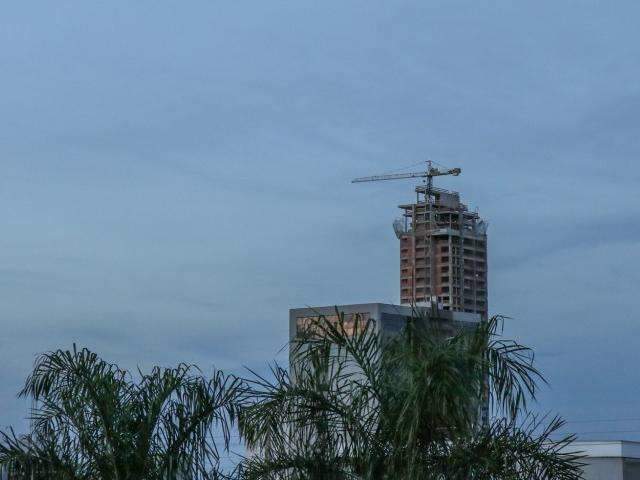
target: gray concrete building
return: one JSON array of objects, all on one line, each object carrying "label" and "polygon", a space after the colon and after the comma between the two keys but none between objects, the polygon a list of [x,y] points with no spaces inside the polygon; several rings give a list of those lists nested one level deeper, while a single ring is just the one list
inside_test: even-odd
[{"label": "gray concrete building", "polygon": [[[380,303],[371,303],[301,308],[291,309],[289,313],[289,332],[291,342],[295,339],[299,332],[308,332],[309,326],[314,324],[320,316],[324,316],[328,322],[338,321],[338,316],[343,314],[346,332],[356,327],[356,321],[363,327],[368,321],[373,321],[374,328],[381,338],[392,336],[404,327],[408,319],[417,317],[430,322],[436,322],[438,331],[445,335],[451,335],[465,328],[471,328],[477,325],[482,319],[482,313],[462,312],[444,309],[441,304],[434,302],[420,306],[412,306]],[[478,414],[482,422],[488,422],[488,401],[478,405]],[[290,364],[294,372],[293,359],[290,356]]]},{"label": "gray concrete building", "polygon": [[626,441],[576,441],[565,449],[570,452],[580,452],[585,457],[582,461],[585,465],[583,469],[583,480],[640,480],[640,442]]}]

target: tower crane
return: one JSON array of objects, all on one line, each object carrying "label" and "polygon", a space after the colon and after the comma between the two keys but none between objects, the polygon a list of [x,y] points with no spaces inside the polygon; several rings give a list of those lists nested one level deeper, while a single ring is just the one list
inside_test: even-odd
[{"label": "tower crane", "polygon": [[427,192],[431,193],[433,185],[433,177],[438,176],[450,175],[457,176],[461,173],[461,168],[455,168],[443,170],[433,167],[433,163],[430,159],[427,163],[427,169],[422,172],[400,173],[394,174],[370,176],[366,177],[353,178],[352,183],[356,183],[377,181],[390,180],[414,178],[426,178],[427,184]]}]

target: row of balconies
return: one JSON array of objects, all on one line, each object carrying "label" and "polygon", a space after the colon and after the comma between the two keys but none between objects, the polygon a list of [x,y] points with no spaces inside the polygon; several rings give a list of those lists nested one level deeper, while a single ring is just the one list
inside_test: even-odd
[{"label": "row of balconies", "polygon": [[[464,239],[463,244],[465,250],[482,252],[486,252],[486,247],[483,241],[475,241],[468,239]],[[425,237],[414,237],[415,247],[428,247],[429,243]],[[401,240],[401,248],[407,248],[411,245],[411,241],[410,237],[403,237]],[[448,245],[442,245],[440,248],[442,252],[448,251],[449,247]],[[453,245],[454,251],[458,249],[458,242],[454,240]],[[438,243],[442,243],[441,239]]]},{"label": "row of balconies", "polygon": [[486,297],[486,290],[475,290],[475,295],[473,290],[465,288],[464,291],[464,295],[468,296],[485,297]]},{"label": "row of balconies", "polygon": [[474,299],[464,298],[464,304],[465,306],[474,305],[477,307],[484,307],[486,304],[485,300],[477,299],[474,302]]},{"label": "row of balconies", "polygon": [[482,268],[479,267],[481,266],[476,265],[475,272],[473,269],[465,268],[464,268],[463,272],[465,276],[472,278],[476,278],[475,277],[476,274],[480,275],[484,275],[486,273],[486,269]]},{"label": "row of balconies", "polygon": [[[430,288],[428,287],[418,287],[414,290],[416,291],[416,296],[419,296],[430,295]],[[410,297],[412,292],[411,288],[402,288],[401,293],[401,297]]]},{"label": "row of balconies", "polygon": [[[483,261],[465,261],[464,264],[463,273],[467,281],[472,281],[469,279],[475,279],[475,275],[482,275],[486,274],[486,263]],[[410,261],[411,257],[403,257],[401,260],[401,276],[411,276],[412,273],[410,267],[412,265]],[[442,261],[435,263],[439,273],[450,273],[451,268],[448,262],[448,256],[446,261]],[[428,264],[422,264],[420,267],[416,268],[416,275],[429,273],[432,267]],[[455,276],[458,272],[459,265],[453,261],[453,272]]]},{"label": "row of balconies", "polygon": [[474,250],[464,249],[464,255],[466,256],[475,257],[479,257],[483,258],[486,257],[486,251],[482,250]]},{"label": "row of balconies", "polygon": [[475,240],[471,238],[465,238],[463,239],[463,243],[464,247],[471,246],[478,248],[485,248],[486,244],[484,240]]},{"label": "row of balconies", "polygon": [[[440,283],[443,288],[453,286],[454,291],[459,290],[460,286],[459,278],[455,276],[451,278],[447,276],[441,276],[440,279]],[[462,286],[465,294],[472,295],[474,291],[472,284],[465,282],[463,286]],[[486,295],[486,290],[483,285],[482,287],[476,285],[476,290],[475,288],[476,295]]]},{"label": "row of balconies", "polygon": [[[444,310],[450,310],[453,304],[453,309],[470,313],[485,314],[485,307],[480,305],[476,306],[468,305],[464,305],[465,309],[459,304],[452,303],[451,305],[448,301],[444,301],[444,297],[439,300],[444,304],[443,307]],[[401,303],[406,304],[413,302],[412,295],[408,293],[401,297]],[[424,296],[416,294],[415,297],[415,302],[425,302],[431,296],[427,295]]]},{"label": "row of balconies", "polygon": [[417,286],[430,284],[430,278],[428,277],[416,277],[414,282],[410,277],[406,278],[401,278],[401,286],[412,286],[410,285],[414,284]]},{"label": "row of balconies", "polygon": [[466,298],[455,295],[451,297],[449,295],[445,295],[441,297],[443,303],[459,304],[464,303],[464,305],[468,305],[485,306],[486,302],[480,299],[473,300],[475,299]]},{"label": "row of balconies", "polygon": [[486,263],[483,258],[483,260],[478,259],[476,260],[465,259],[464,262],[464,266],[467,267],[472,268],[474,267],[474,265],[477,270],[485,270]]}]

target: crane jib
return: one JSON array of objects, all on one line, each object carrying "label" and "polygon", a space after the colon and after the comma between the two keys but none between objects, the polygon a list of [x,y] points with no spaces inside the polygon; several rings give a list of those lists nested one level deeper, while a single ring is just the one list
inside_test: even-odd
[{"label": "crane jib", "polygon": [[352,183],[367,182],[371,181],[392,180],[396,179],[417,178],[424,178],[430,175],[426,172],[415,172],[415,173],[383,175],[366,177],[362,177],[352,180]]},{"label": "crane jib", "polygon": [[394,174],[380,175],[365,177],[360,177],[352,180],[352,183],[368,182],[390,180],[416,178],[427,178],[431,184],[431,177],[449,175],[458,176],[461,172],[461,168],[455,168],[442,171],[431,166],[431,162],[428,162],[428,169],[422,172],[400,173]]}]

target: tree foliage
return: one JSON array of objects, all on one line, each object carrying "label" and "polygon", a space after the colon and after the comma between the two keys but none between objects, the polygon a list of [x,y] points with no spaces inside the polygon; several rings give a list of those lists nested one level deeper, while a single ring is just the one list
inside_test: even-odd
[{"label": "tree foliage", "polygon": [[534,366],[531,349],[500,336],[501,316],[480,323],[476,328],[448,331],[426,318],[414,317],[395,335],[382,337],[373,322],[346,322],[343,314],[337,313],[338,321],[329,321],[322,315],[291,344],[291,373],[275,364],[268,379],[254,373],[247,396],[250,403],[240,417],[241,432],[256,453],[243,464],[241,474],[245,479],[338,480],[347,479],[370,480],[471,480],[580,479],[578,455],[563,453],[573,440],[572,436],[556,437],[564,422],[558,418],[537,419],[529,413],[528,402],[535,398],[536,384],[544,380]]},{"label": "tree foliage", "polygon": [[[243,480],[570,480],[580,479],[579,455],[566,453],[574,437],[560,435],[561,418],[537,418],[528,411],[542,377],[534,365],[531,349],[501,337],[502,317],[494,317],[471,328],[456,328],[424,318],[417,312],[398,332],[383,335],[373,321],[346,319],[340,312],[330,320],[320,315],[290,345],[290,368],[273,365],[269,374],[262,376],[254,372],[245,380],[216,371],[207,379],[196,367],[184,364],[133,374],[103,360],[87,349],[58,350],[40,355],[20,394],[33,400],[30,434],[19,436],[12,430],[0,432],[0,466],[8,466],[15,480],[209,480],[234,477]],[[220,464],[221,450],[228,448],[235,422],[251,453],[231,474],[223,475]]]},{"label": "tree foliage", "polygon": [[74,345],[73,350],[59,350],[40,355],[20,394],[33,400],[30,435],[19,436],[12,430],[0,433],[0,464],[8,468],[14,479],[53,478],[64,480],[135,480],[210,479],[219,478],[220,447],[225,449],[229,444],[231,426],[238,414],[238,399],[241,389],[241,381],[217,371],[207,380],[195,366],[181,364],[174,368],[155,368],[146,374],[139,371],[135,382],[131,373],[105,361],[87,349],[77,350]]}]

